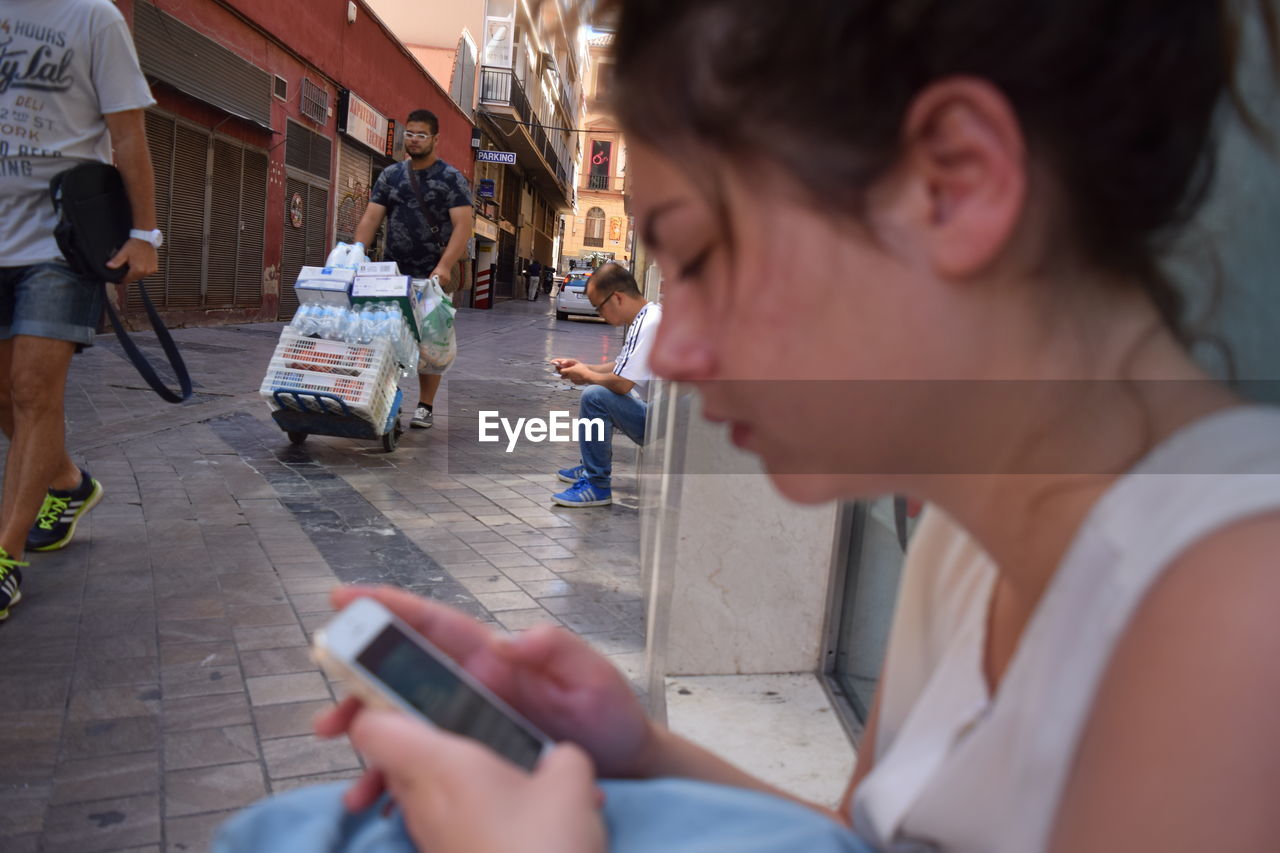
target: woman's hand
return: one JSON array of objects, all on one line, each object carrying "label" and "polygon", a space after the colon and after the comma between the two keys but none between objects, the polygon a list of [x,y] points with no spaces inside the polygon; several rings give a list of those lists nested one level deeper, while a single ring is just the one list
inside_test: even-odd
[{"label": "woman's hand", "polygon": [[605,830],[598,810],[599,795],[589,758],[573,744],[555,746],[530,775],[475,741],[434,729],[404,712],[363,709],[354,716],[349,732],[353,744],[379,773],[403,815],[409,834],[418,848],[433,853],[500,853],[517,850],[533,853],[589,853],[605,850]]},{"label": "woman's hand", "polygon": [[[500,635],[456,610],[405,591],[388,587],[339,587],[330,596],[337,610],[361,596],[373,597],[444,651],[553,739],[574,742],[588,753],[601,775],[617,777],[645,776],[661,739],[625,679],[607,659],[590,648],[585,641],[563,629],[539,626],[514,636]],[[314,727],[319,735],[333,737],[348,732],[361,706],[357,699],[347,698],[336,708],[318,717]],[[348,808],[359,811],[376,801],[383,787],[378,772],[370,772],[346,794]]]}]

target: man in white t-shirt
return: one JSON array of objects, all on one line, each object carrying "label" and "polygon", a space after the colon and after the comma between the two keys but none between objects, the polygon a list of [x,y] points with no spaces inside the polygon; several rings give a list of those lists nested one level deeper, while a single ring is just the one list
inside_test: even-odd
[{"label": "man in white t-shirt", "polygon": [[553,359],[552,363],[561,376],[577,384],[587,385],[581,396],[579,416],[584,419],[599,418],[605,425],[603,438],[588,428],[580,433],[581,465],[558,471],[559,480],[572,484],[564,491],[552,496],[553,503],[577,508],[611,504],[612,429],[618,428],[639,445],[644,442],[649,382],[654,378],[649,366],[649,356],[661,317],[661,306],[645,300],[632,274],[623,266],[613,262],[602,265],[587,282],[586,295],[603,319],[611,325],[628,327],[622,348],[614,361],[596,365],[583,364],[574,359]]},{"label": "man in white t-shirt", "polygon": [[105,292],[104,284],[71,271],[54,240],[55,213],[49,191],[50,178],[82,162],[111,162],[113,149],[132,208],[134,229],[129,240],[107,264],[115,269],[128,264],[127,283],[155,272],[162,237],[156,222],[153,173],[145,135],[144,110],[155,102],[140,69],[128,26],[111,0],[8,0],[0,5],[0,211],[0,426],[10,439],[0,514],[0,621],[19,598],[23,550],[54,550],[69,544],[79,518],[101,499],[102,485],[72,462],[64,447],[63,394],[72,354],[93,342]]}]

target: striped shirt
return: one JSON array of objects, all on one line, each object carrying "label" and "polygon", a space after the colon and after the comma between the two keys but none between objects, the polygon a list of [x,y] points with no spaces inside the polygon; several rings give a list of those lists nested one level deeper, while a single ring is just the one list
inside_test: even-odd
[{"label": "striped shirt", "polygon": [[654,377],[649,364],[650,353],[662,314],[662,307],[658,304],[649,301],[639,312],[627,330],[621,350],[616,359],[613,373],[636,384],[632,392],[641,400],[647,400],[649,380]]}]

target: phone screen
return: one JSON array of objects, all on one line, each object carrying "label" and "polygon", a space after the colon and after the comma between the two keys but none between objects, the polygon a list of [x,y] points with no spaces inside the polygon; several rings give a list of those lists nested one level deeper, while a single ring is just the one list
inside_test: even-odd
[{"label": "phone screen", "polygon": [[394,626],[387,626],[357,658],[358,663],[440,728],[480,741],[521,767],[533,770],[543,747],[543,741],[528,731]]}]

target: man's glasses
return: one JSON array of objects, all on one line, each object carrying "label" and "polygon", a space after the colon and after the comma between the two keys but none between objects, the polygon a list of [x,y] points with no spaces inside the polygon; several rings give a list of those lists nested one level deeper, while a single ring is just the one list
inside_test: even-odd
[{"label": "man's glasses", "polygon": [[430,133],[410,132],[406,131],[404,134],[404,139],[410,139],[425,140],[430,138],[436,134]]},{"label": "man's glasses", "polygon": [[609,303],[617,291],[606,296],[599,304],[592,303],[589,298],[588,301],[597,312],[601,311],[605,305]]}]

